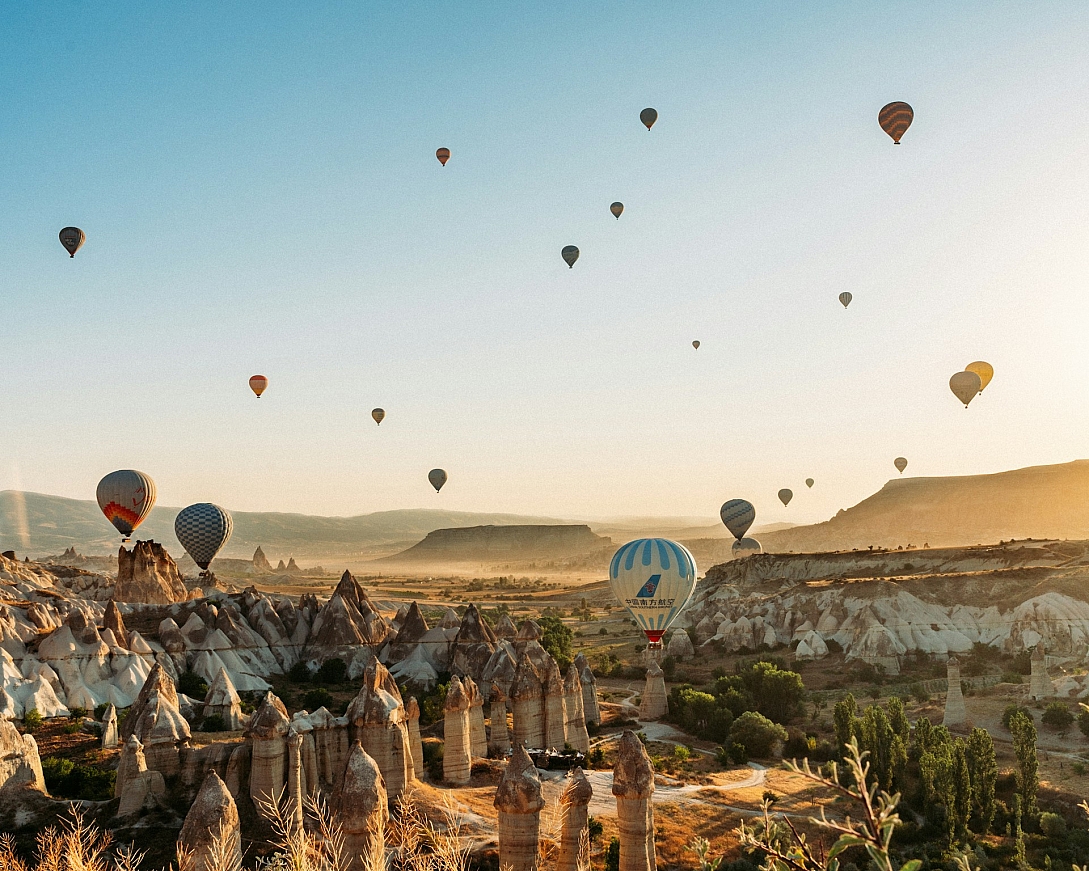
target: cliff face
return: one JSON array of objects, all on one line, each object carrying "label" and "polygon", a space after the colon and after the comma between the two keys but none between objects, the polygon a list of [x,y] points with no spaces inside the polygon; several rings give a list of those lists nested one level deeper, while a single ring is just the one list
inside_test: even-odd
[{"label": "cliff face", "polygon": [[153,541],[137,541],[131,551],[121,546],[118,556],[118,575],[114,592],[114,600],[127,603],[170,604],[186,600],[188,594],[175,561],[160,544]]},{"label": "cliff face", "polygon": [[519,525],[515,526],[484,526],[435,530],[427,535],[425,539],[402,553],[387,559],[391,562],[454,561],[476,561],[494,559],[560,559],[602,549],[611,545],[610,539],[595,535],[587,525]]}]

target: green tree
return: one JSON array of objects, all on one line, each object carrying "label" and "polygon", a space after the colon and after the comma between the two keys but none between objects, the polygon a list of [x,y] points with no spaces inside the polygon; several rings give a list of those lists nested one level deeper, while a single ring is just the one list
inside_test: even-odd
[{"label": "green tree", "polygon": [[776,743],[787,739],[787,732],[785,728],[756,711],[747,711],[735,720],[730,728],[730,738],[732,742],[743,746],[749,757],[766,758],[772,755]]},{"label": "green tree", "polygon": [[324,661],[315,676],[316,682],[320,684],[335,685],[342,683],[347,679],[347,666],[343,659],[337,658],[331,658]]},{"label": "green tree", "polygon": [[837,755],[842,756],[844,748],[852,739],[854,732],[854,727],[857,711],[857,705],[854,696],[848,692],[844,698],[837,702],[833,709],[833,716],[837,745]]},{"label": "green tree", "polygon": [[542,631],[541,645],[556,660],[561,672],[565,672],[573,659],[572,648],[573,631],[567,626],[557,616],[541,616],[537,621]]},{"label": "green tree", "polygon": [[898,697],[891,697],[887,704],[887,709],[889,722],[894,734],[900,737],[905,746],[909,743],[911,730],[911,726],[906,714],[903,700]]},{"label": "green tree", "polygon": [[958,739],[954,742],[953,797],[952,805],[948,810],[952,811],[955,843],[963,844],[967,841],[968,825],[972,809],[972,792],[965,743],[962,739]]},{"label": "green tree", "polygon": [[1073,723],[1075,715],[1061,702],[1053,702],[1048,704],[1041,718],[1042,725],[1052,731],[1065,733]]},{"label": "green tree", "polygon": [[971,784],[973,814],[972,812],[973,830],[980,834],[988,834],[995,814],[995,791],[998,771],[993,740],[988,732],[981,728],[974,728],[968,738],[966,752]]},{"label": "green tree", "polygon": [[183,694],[194,700],[203,701],[208,692],[208,685],[205,680],[201,675],[190,670],[181,673],[176,687],[178,692]]},{"label": "green tree", "polygon": [[39,729],[43,722],[43,718],[37,708],[31,708],[25,711],[23,721],[26,732],[33,733]]},{"label": "green tree", "polygon": [[860,739],[859,743],[861,748],[869,753],[870,771],[871,781],[886,791],[892,791],[892,744],[894,733],[884,709],[874,705],[867,708],[860,720],[858,728]]},{"label": "green tree", "polygon": [[1013,741],[1014,750],[1018,763],[1017,781],[1019,794],[1022,800],[1022,812],[1033,818],[1037,812],[1038,772],[1038,759],[1036,746],[1037,732],[1032,720],[1025,713],[1017,712],[1010,720],[1010,729]]},{"label": "green tree", "polygon": [[753,705],[757,711],[777,723],[787,723],[800,714],[805,693],[804,685],[800,675],[795,672],[782,669],[776,663],[765,661],[758,661],[739,673],[742,687],[753,698]]},{"label": "green tree", "polygon": [[620,842],[617,837],[613,837],[605,851],[604,860],[604,871],[619,871],[620,865]]},{"label": "green tree", "polygon": [[1077,716],[1077,724],[1080,731],[1085,737],[1089,738],[1089,709],[1082,704],[1082,709]]}]

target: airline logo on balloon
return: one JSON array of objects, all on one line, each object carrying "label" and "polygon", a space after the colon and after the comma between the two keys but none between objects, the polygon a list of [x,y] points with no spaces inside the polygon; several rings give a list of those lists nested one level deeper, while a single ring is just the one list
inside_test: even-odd
[{"label": "airline logo on balloon", "polygon": [[661,580],[661,573],[652,576],[643,587],[638,594],[637,598],[652,598]]}]

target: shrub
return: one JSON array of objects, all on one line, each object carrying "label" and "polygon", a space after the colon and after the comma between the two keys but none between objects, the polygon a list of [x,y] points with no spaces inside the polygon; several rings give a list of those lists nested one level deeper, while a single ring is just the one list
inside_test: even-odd
[{"label": "shrub", "polygon": [[329,708],[333,703],[333,697],[329,691],[323,687],[319,687],[307,692],[304,697],[304,704],[307,710],[312,712],[321,707]]},{"label": "shrub", "polygon": [[613,837],[610,842],[605,852],[604,859],[604,871],[619,871],[620,865],[620,842],[617,837]]},{"label": "shrub", "polygon": [[667,655],[662,659],[661,666],[664,676],[667,681],[672,681],[674,678],[676,670],[676,661],[674,657]]},{"label": "shrub", "polygon": [[202,676],[190,670],[186,670],[179,678],[177,685],[178,692],[196,700],[202,700],[207,696],[208,690],[208,684]]},{"label": "shrub", "polygon": [[680,762],[686,762],[691,756],[692,751],[688,747],[680,745],[674,745],[673,750],[673,757]]},{"label": "shrub", "polygon": [[39,711],[35,708],[31,708],[25,712],[23,720],[25,730],[32,734],[40,728],[43,722],[43,718]]},{"label": "shrub", "polygon": [[202,731],[207,732],[221,732],[227,730],[226,724],[223,717],[217,713],[204,718],[202,725]]},{"label": "shrub", "polygon": [[776,743],[787,739],[787,730],[756,711],[749,711],[744,713],[734,721],[730,728],[730,741],[743,747],[749,757],[766,758],[772,755]]},{"label": "shrub", "polygon": [[1055,841],[1065,839],[1067,831],[1066,823],[1062,816],[1051,812],[1042,812],[1039,818],[1039,824],[1041,832],[1051,841]]},{"label": "shrub", "polygon": [[1031,712],[1027,707],[1015,704],[1011,704],[1004,709],[1002,716],[1001,721],[1004,728],[1009,732],[1011,719],[1018,713],[1024,713],[1032,722],[1033,718]]},{"label": "shrub", "polygon": [[605,627],[601,627],[598,632],[599,637],[600,636],[606,636],[609,634],[607,628]]},{"label": "shrub", "polygon": [[592,843],[601,838],[603,834],[603,824],[591,814],[588,819],[588,840]]},{"label": "shrub", "polygon": [[82,707],[77,706],[69,709],[68,720],[81,720],[88,715],[87,709]]},{"label": "shrub", "polygon": [[1081,762],[1073,762],[1072,765],[1072,769],[1075,774],[1079,776],[1085,776],[1087,769],[1085,764]]},{"label": "shrub", "polygon": [[429,741],[422,744],[424,764],[426,770],[433,782],[440,783],[443,779],[443,771],[444,743],[437,741]]},{"label": "shrub", "polygon": [[94,718],[101,721],[109,707],[109,703],[101,703],[95,707],[94,712]]},{"label": "shrub", "polygon": [[63,731],[65,734],[72,735],[79,733],[82,729],[82,723],[78,721],[70,721],[63,726]]},{"label": "shrub", "polygon": [[293,665],[288,673],[288,677],[292,682],[300,684],[311,683],[311,674],[306,662],[300,660]]},{"label": "shrub", "polygon": [[556,616],[543,616],[536,620],[542,631],[541,645],[556,661],[561,673],[566,671],[573,659],[572,648],[573,631]]},{"label": "shrub", "polygon": [[809,756],[811,750],[815,748],[816,742],[811,740],[804,734],[796,730],[792,730],[788,733],[788,737],[783,746],[783,755],[784,759],[799,759]]},{"label": "shrub", "polygon": [[105,801],[113,798],[116,775],[117,771],[76,764],[67,759],[50,756],[42,759],[42,768],[48,790],[55,797],[79,800]]},{"label": "shrub", "polygon": [[342,659],[336,658],[332,658],[322,663],[315,677],[317,683],[333,685],[343,683],[347,677],[347,665]]},{"label": "shrub", "polygon": [[737,765],[742,765],[748,763],[748,755],[744,745],[735,742],[730,744],[727,750],[727,756],[730,763]]},{"label": "shrub", "polygon": [[1072,712],[1061,702],[1053,702],[1048,704],[1042,716],[1041,721],[1042,725],[1053,731],[1064,732],[1073,724],[1074,716]]}]

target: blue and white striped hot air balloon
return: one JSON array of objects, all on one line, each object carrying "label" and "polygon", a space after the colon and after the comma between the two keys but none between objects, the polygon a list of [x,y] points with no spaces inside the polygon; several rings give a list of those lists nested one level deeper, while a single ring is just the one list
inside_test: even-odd
[{"label": "blue and white striped hot air balloon", "polygon": [[693,555],[680,544],[664,538],[634,540],[620,547],[612,559],[610,566],[610,585],[615,595],[627,608],[653,646],[660,646],[663,635],[687,603],[693,592],[696,582],[697,568]]},{"label": "blue and white striped hot air balloon", "polygon": [[756,514],[754,506],[749,501],[742,499],[730,499],[722,505],[720,511],[720,517],[723,523],[739,542],[751,526],[755,519]]},{"label": "blue and white striped hot air balloon", "polygon": [[216,555],[229,539],[233,530],[233,519],[226,510],[212,503],[196,503],[181,510],[175,520],[175,533],[178,540],[200,568],[206,571]]}]

